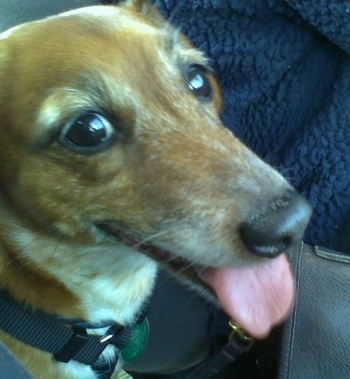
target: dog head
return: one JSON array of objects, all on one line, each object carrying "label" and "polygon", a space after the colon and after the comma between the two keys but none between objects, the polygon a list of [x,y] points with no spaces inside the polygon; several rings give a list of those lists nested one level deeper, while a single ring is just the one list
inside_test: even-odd
[{"label": "dog head", "polygon": [[[310,214],[309,206],[296,195],[281,175],[264,163],[230,133],[220,122],[219,115],[221,100],[218,86],[205,58],[189,42],[167,23],[148,5],[138,1],[130,1],[121,6],[99,6],[82,9],[17,27],[0,35],[0,148],[1,152],[0,171],[2,226],[3,233],[10,234],[19,256],[42,271],[46,271],[69,287],[70,275],[62,279],[65,261],[74,262],[76,272],[87,262],[79,247],[89,245],[98,251],[90,263],[91,267],[100,267],[96,260],[104,260],[114,268],[120,264],[120,238],[155,245],[168,258],[165,250],[198,267],[242,267],[263,264],[266,256],[275,256],[301,238]],[[51,249],[32,249],[27,239],[18,236],[25,231],[44,241],[51,241]],[[123,249],[123,258],[137,262],[141,254],[131,249]],[[65,245],[60,254],[53,254],[54,245]],[[202,275],[214,287],[218,281]],[[105,274],[96,270],[95,275]]]}]

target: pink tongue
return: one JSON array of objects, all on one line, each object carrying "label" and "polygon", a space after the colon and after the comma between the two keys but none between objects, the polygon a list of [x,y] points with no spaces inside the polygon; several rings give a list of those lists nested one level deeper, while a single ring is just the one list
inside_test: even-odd
[{"label": "pink tongue", "polygon": [[243,268],[210,268],[201,274],[203,280],[209,284],[214,290],[225,312],[235,321],[239,324],[252,336],[258,338],[266,337],[272,327],[282,321],[290,309],[292,304],[294,291],[293,280],[288,262],[285,256],[282,255],[274,259],[265,261],[260,265]]}]

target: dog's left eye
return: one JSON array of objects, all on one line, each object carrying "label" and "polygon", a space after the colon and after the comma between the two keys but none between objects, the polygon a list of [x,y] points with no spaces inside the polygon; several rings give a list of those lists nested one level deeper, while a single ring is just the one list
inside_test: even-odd
[{"label": "dog's left eye", "polygon": [[201,99],[210,99],[212,94],[212,88],[211,83],[208,76],[208,70],[203,66],[196,64],[192,64],[187,70],[187,81],[189,90],[197,97]]},{"label": "dog's left eye", "polygon": [[116,135],[116,132],[112,124],[103,116],[97,113],[90,112],[80,116],[69,124],[61,141],[68,147],[79,152],[86,152],[86,153],[98,151],[112,141]]}]

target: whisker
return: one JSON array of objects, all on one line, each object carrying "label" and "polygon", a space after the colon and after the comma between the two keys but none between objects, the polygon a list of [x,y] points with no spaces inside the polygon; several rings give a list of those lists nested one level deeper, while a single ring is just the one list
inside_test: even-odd
[{"label": "whisker", "polygon": [[[174,8],[171,12],[166,19],[166,23],[165,23],[164,28],[165,32],[168,28],[169,29],[173,27],[171,25],[175,17],[181,8],[183,4],[183,1],[178,1]],[[158,1],[156,0],[155,3],[156,7],[158,2]]]},{"label": "whisker", "polygon": [[145,238],[136,244],[134,247],[136,250],[140,248],[142,245],[150,242],[158,238],[159,237],[163,236],[167,234],[173,230],[175,228],[169,228],[169,229],[159,232]]},{"label": "whisker", "polygon": [[57,241],[56,245],[49,260],[49,264],[52,263],[55,255],[58,250],[58,249],[61,244],[63,240],[63,236],[61,236]]},{"label": "whisker", "polygon": [[17,257],[20,255],[26,258],[29,258],[26,262],[22,262],[21,266],[19,268],[21,269],[25,267],[30,264],[31,260],[30,257],[26,254],[25,250],[35,242],[39,240],[41,237],[41,235],[39,235],[37,236],[27,243],[20,248],[14,251],[11,255],[14,255],[13,259],[9,260],[6,265],[10,265],[19,259]]},{"label": "whisker", "polygon": [[[40,240],[45,233],[52,231],[51,227],[46,227],[34,236],[30,240],[25,243],[23,241],[19,241],[20,247],[13,251],[12,251],[10,256],[14,256],[5,264],[10,265],[16,261],[18,261],[18,257],[21,257],[25,259],[25,261],[21,260],[21,264],[19,268],[22,269],[31,264],[33,260],[30,255],[32,253],[27,253],[27,249],[36,242]],[[53,251],[52,256],[53,257],[62,241],[64,237],[60,236]],[[19,225],[13,224],[13,229]],[[10,222],[5,224],[8,226],[11,226]],[[18,235],[20,235],[20,231],[19,233]]]}]

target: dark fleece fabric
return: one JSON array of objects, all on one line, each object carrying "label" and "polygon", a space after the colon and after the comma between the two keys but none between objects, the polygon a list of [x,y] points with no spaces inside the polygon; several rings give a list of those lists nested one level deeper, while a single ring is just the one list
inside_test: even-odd
[{"label": "dark fleece fabric", "polygon": [[345,225],[350,212],[350,128],[350,5],[348,1],[304,0],[195,0],[191,1],[157,0],[156,3],[173,24],[177,25],[195,44],[206,52],[221,84],[224,98],[223,121],[229,128],[263,158],[285,175],[296,188],[308,198],[314,208],[313,218],[305,236],[305,242],[346,250],[340,241],[348,240]]}]

